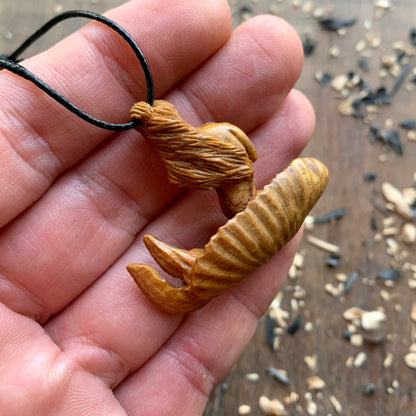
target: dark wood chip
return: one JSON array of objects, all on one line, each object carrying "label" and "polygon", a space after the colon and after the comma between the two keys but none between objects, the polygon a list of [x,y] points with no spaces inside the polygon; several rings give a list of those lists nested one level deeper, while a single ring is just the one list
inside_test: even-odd
[{"label": "dark wood chip", "polygon": [[382,280],[391,281],[395,281],[401,278],[402,273],[400,269],[386,269],[378,272],[377,277],[378,278]]},{"label": "dark wood chip", "polygon": [[412,130],[416,129],[416,120],[414,119],[407,119],[409,120],[404,120],[399,124],[400,126],[401,127],[407,130]]},{"label": "dark wood chip", "polygon": [[329,267],[335,268],[339,266],[340,264],[340,256],[336,254],[330,254],[326,261],[326,265]]},{"label": "dark wood chip", "polygon": [[285,385],[290,385],[291,383],[290,379],[284,374],[280,371],[273,367],[269,367],[268,370],[269,374],[275,379],[281,383]]},{"label": "dark wood chip", "polygon": [[301,314],[299,314],[293,322],[288,326],[287,331],[288,334],[293,335],[301,328],[303,322],[303,318]]},{"label": "dark wood chip", "polygon": [[349,293],[357,279],[358,279],[359,275],[357,272],[354,272],[350,274],[347,280],[344,284],[344,293]]},{"label": "dark wood chip", "polygon": [[321,216],[315,218],[314,221],[315,224],[320,224],[330,222],[334,220],[339,219],[344,217],[346,212],[345,208],[340,208],[335,210]]},{"label": "dark wood chip", "polygon": [[305,35],[302,40],[303,49],[304,53],[305,56],[309,56],[312,55],[316,47],[316,41],[309,35]]},{"label": "dark wood chip", "polygon": [[364,58],[362,58],[358,60],[358,67],[364,71],[365,72],[369,72],[370,70],[370,65],[368,59]]},{"label": "dark wood chip", "polygon": [[336,31],[342,28],[353,26],[357,21],[355,18],[348,19],[332,18],[327,18],[319,20],[319,23],[322,29],[330,31]]},{"label": "dark wood chip", "polygon": [[411,70],[411,66],[410,65],[406,65],[402,68],[401,72],[397,78],[396,82],[395,83],[392,88],[391,93],[390,91],[390,96],[394,96],[400,88],[406,79]]},{"label": "dark wood chip", "polygon": [[364,178],[363,176],[365,182],[371,182],[376,180],[377,176],[375,173],[371,172],[368,172],[364,174]]},{"label": "dark wood chip", "polygon": [[371,395],[375,393],[377,389],[376,385],[373,383],[368,383],[364,385],[362,389],[362,393],[366,395]]},{"label": "dark wood chip", "polygon": [[416,46],[416,27],[412,28],[411,28],[409,36],[410,38],[410,42],[411,40],[412,44]]}]

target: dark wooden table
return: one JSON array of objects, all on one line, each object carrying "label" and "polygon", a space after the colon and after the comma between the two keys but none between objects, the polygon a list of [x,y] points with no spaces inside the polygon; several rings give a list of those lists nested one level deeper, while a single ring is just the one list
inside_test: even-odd
[{"label": "dark wooden table", "polygon": [[[382,182],[389,182],[400,189],[416,186],[416,142],[411,134],[398,126],[401,121],[416,118],[416,84],[411,81],[416,59],[408,36],[412,25],[416,25],[416,4],[408,0],[394,0],[394,9],[381,11],[371,0],[298,1],[256,0],[230,1],[235,25],[258,13],[278,14],[290,22],[303,38],[308,34],[316,44],[313,53],[305,58],[304,70],[297,87],[308,96],[316,110],[317,123],[313,138],[303,155],[317,157],[326,163],[330,171],[330,181],[326,192],[311,214],[318,216],[339,208],[345,208],[345,217],[328,223],[315,225],[305,236],[300,248],[304,261],[300,276],[288,278],[282,293],[281,308],[288,313],[288,324],[302,316],[300,328],[291,336],[283,326],[279,346],[274,352],[267,343],[266,316],[262,319],[255,336],[234,368],[213,393],[207,405],[205,416],[223,416],[238,415],[240,404],[250,405],[252,415],[264,415],[259,406],[259,396],[282,400],[295,392],[299,398],[285,407],[288,415],[340,415],[339,402],[343,415],[416,415],[416,370],[406,365],[404,358],[416,343],[416,325],[410,318],[412,304],[416,302],[415,271],[407,270],[416,262],[415,245],[405,245],[400,236],[393,234],[405,221],[402,217],[385,209],[386,202],[381,193]],[[0,51],[8,51],[49,17],[63,10],[78,8],[102,12],[123,2],[114,0],[84,1],[80,0],[29,2],[0,0]],[[373,87],[385,86],[391,92],[400,75],[405,73],[409,65],[410,70],[389,105],[365,109],[364,118],[341,115],[338,108],[343,101],[341,94],[329,85],[322,85],[315,80],[317,71],[328,72],[333,78],[343,74],[358,74]],[[353,306],[369,311],[381,309],[387,318],[376,331],[366,331],[359,327],[352,343],[346,337],[347,322],[343,316],[344,311]],[[403,148],[403,155],[396,154],[398,149],[370,139],[369,132],[371,123],[380,123],[380,130],[398,130]],[[346,28],[344,34],[320,29],[317,16],[321,11],[341,19],[357,18],[355,25]],[[330,267],[326,264],[329,254],[305,241],[309,234],[341,247],[339,267]],[[59,27],[31,51],[36,52],[78,27],[77,21]],[[396,76],[388,75],[382,67],[382,58],[388,55],[398,56],[400,44],[393,42],[403,42],[405,52],[399,64],[391,70]],[[355,272],[359,275],[348,294],[338,294],[337,274],[350,275]],[[378,271],[398,267],[403,273],[397,281],[387,282],[377,278]],[[268,367],[286,370],[290,385],[279,382],[268,373]],[[321,390],[310,390],[306,379],[313,375],[319,376],[326,384]],[[365,55],[370,66],[368,73],[358,68],[358,60]],[[369,382],[375,384],[375,392],[369,396],[362,392]],[[316,367],[312,369],[305,362],[305,357],[314,357]],[[365,363],[353,362],[361,352],[366,354]],[[250,373],[258,373],[259,381],[251,381],[245,376]],[[365,173],[375,173],[375,181],[364,181]]]}]

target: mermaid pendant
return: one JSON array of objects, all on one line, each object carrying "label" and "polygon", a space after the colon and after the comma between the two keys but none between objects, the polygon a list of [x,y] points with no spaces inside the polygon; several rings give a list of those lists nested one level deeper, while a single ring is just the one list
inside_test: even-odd
[{"label": "mermaid pendant", "polygon": [[204,189],[216,189],[221,209],[229,219],[202,249],[185,250],[173,247],[150,235],[144,235],[145,245],[156,261],[165,272],[182,281],[183,287],[174,287],[167,283],[158,272],[149,266],[140,264],[128,264],[127,269],[141,290],[154,305],[168,313],[187,313],[200,308],[264,264],[293,238],[300,228],[305,218],[323,193],[328,180],[328,169],[318,160],[311,158],[297,158],[284,171],[280,173],[259,193],[255,188],[253,162],[258,158],[253,144],[241,129],[228,123],[208,123],[196,128],[185,122],[171,103],[159,100],[152,106],[145,102],[136,103],[131,110],[131,119],[140,122],[137,128],[146,138],[164,162],[170,182],[182,187]]}]

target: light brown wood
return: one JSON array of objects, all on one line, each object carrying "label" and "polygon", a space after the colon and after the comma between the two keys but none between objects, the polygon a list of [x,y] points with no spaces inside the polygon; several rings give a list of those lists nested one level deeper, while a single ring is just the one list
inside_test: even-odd
[{"label": "light brown wood", "polygon": [[236,284],[266,262],[292,239],[301,227],[305,218],[324,192],[328,179],[328,171],[322,163],[312,158],[295,159],[289,167],[279,174],[250,202],[244,210],[236,215],[221,227],[202,250],[187,251],[172,247],[151,236],[145,236],[146,245],[158,264],[166,271],[182,281],[183,286],[175,288],[165,281],[157,271],[144,264],[131,264],[126,267],[137,284],[150,301],[159,308],[170,313],[186,313],[200,308],[211,300]]}]

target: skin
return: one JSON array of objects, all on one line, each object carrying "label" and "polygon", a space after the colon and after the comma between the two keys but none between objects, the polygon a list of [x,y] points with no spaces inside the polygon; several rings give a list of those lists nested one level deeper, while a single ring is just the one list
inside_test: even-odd
[{"label": "skin", "polygon": [[[187,316],[168,315],[154,308],[137,288],[124,266],[132,262],[153,264],[141,238],[147,232],[186,249],[202,246],[225,220],[211,191],[185,192],[169,184],[160,160],[137,131],[112,134],[77,119],[27,82],[3,70],[0,74],[0,224],[0,409],[7,415],[201,415],[211,389],[224,377],[241,354],[255,330],[258,321],[281,286],[299,242],[299,235],[265,266],[201,310]],[[149,60],[157,89],[157,97],[172,101],[187,121],[197,126],[208,121],[226,121],[241,127],[255,144],[259,157],[255,164],[257,187],[262,187],[300,153],[310,137],[314,126],[314,114],[307,100],[293,88],[302,68],[302,48],[294,31],[286,22],[271,16],[255,17],[231,33],[231,13],[225,0],[213,0],[196,3],[192,0],[142,0],[129,2],[107,14],[133,35]],[[92,23],[43,53],[24,62],[27,67],[86,111],[103,120],[125,122],[131,105],[146,96],[142,71],[125,44],[104,26]]]}]

